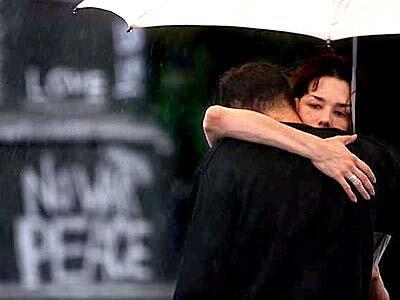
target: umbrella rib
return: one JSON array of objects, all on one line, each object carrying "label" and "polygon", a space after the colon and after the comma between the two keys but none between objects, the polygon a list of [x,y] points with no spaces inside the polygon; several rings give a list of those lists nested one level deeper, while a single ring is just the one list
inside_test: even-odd
[{"label": "umbrella rib", "polygon": [[334,25],[338,24],[340,20],[338,20],[338,16],[340,12],[340,11],[344,11],[347,10],[350,4],[351,0],[338,0],[337,5],[335,5],[336,9],[337,10],[333,13],[330,26],[329,33],[329,40],[331,37],[332,29]]},{"label": "umbrella rib", "polygon": [[[136,19],[139,20],[145,16],[152,11],[156,9],[158,9],[163,6],[167,4],[171,0],[167,0],[165,1],[156,7],[153,7],[148,9],[141,15]],[[130,25],[130,29],[133,29],[135,24],[131,24],[133,25]]]}]

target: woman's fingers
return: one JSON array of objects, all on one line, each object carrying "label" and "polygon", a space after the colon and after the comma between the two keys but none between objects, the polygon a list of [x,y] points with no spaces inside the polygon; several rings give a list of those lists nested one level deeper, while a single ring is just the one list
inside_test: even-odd
[{"label": "woman's fingers", "polygon": [[375,194],[375,190],[373,185],[370,180],[361,170],[356,167],[355,167],[352,172],[355,176],[356,175],[361,182],[364,187],[367,191],[370,196],[374,196]]},{"label": "woman's fingers", "polygon": [[344,190],[351,200],[355,202],[357,201],[354,188],[358,191],[363,198],[369,200],[375,193],[373,184],[376,182],[376,178],[370,167],[347,149],[345,145],[352,143],[357,139],[357,135],[349,135],[347,136],[337,136],[325,139],[322,154],[315,160],[313,160],[314,165],[322,172],[339,182]]},{"label": "woman's fingers", "polygon": [[369,200],[370,198],[370,196],[364,186],[360,179],[354,174],[350,172],[345,176],[348,181],[352,183],[352,184],[358,191],[364,199]]},{"label": "woman's fingers", "polygon": [[371,183],[376,183],[376,178],[373,172],[369,166],[364,162],[361,160],[357,158],[357,160],[355,162],[356,166],[364,173],[368,176],[369,180],[373,182]]},{"label": "woman's fingers", "polygon": [[352,134],[354,135],[351,135],[337,136],[338,140],[339,138],[343,143],[345,145],[347,145],[354,142],[357,138],[357,134]]},{"label": "woman's fingers", "polygon": [[353,192],[350,186],[347,182],[343,176],[342,178],[338,180],[339,184],[341,185],[343,189],[350,199],[351,201],[356,202],[357,202],[357,198],[355,194]]}]

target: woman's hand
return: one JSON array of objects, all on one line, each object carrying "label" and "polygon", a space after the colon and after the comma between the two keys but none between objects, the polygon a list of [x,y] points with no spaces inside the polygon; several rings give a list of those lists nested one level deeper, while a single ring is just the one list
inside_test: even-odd
[{"label": "woman's hand", "polygon": [[370,200],[370,196],[375,195],[373,184],[376,180],[375,176],[370,167],[347,149],[346,145],[353,142],[357,139],[357,135],[338,136],[324,139],[321,140],[320,148],[318,146],[318,152],[311,161],[321,172],[334,179],[338,182],[349,197],[353,202],[357,202],[357,198],[350,186],[349,181],[357,189],[364,199]]}]

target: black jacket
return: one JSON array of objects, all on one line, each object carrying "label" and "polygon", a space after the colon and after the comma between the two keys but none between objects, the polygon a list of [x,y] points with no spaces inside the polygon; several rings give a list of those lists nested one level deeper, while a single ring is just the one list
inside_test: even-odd
[{"label": "black jacket", "polygon": [[[193,191],[196,204],[183,255],[174,299],[335,299],[367,299],[372,266],[373,230],[396,232],[396,221],[394,210],[398,205],[393,201],[398,191],[399,167],[396,160],[382,147],[365,139],[361,139],[350,148],[371,166],[378,178],[376,199],[355,204],[350,201],[337,183],[319,172],[309,160],[274,148],[226,138],[209,151],[198,171]],[[341,133],[335,130],[316,130],[306,126],[291,124],[297,128],[326,137]]]}]

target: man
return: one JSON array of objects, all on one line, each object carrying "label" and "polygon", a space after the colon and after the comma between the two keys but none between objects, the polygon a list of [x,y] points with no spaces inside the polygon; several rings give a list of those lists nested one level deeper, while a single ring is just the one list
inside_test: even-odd
[{"label": "man", "polygon": [[[370,164],[384,184],[377,186],[377,198],[372,202],[361,201],[355,204],[345,200],[346,196],[335,182],[315,169],[309,160],[274,148],[235,140],[224,140],[210,151],[199,168],[193,192],[196,202],[192,223],[189,230],[174,299],[367,299],[371,275],[372,255],[372,233],[374,229],[374,214],[380,215],[382,211],[394,211],[393,195],[396,191],[397,179],[400,173],[398,165],[382,148],[364,140],[355,144],[352,149]],[[252,90],[265,86],[264,97],[257,96],[250,100],[251,105],[241,105],[272,115],[282,120],[298,121],[289,101],[289,86],[284,76],[272,66],[264,63],[248,64],[248,80],[243,80],[241,88]],[[340,133],[335,130],[317,130],[301,124],[290,124],[296,128],[326,137]],[[385,230],[394,228],[392,223],[377,218],[376,225]],[[232,106],[238,107],[242,104],[233,100]],[[389,216],[387,220],[392,222],[396,219]]]}]

